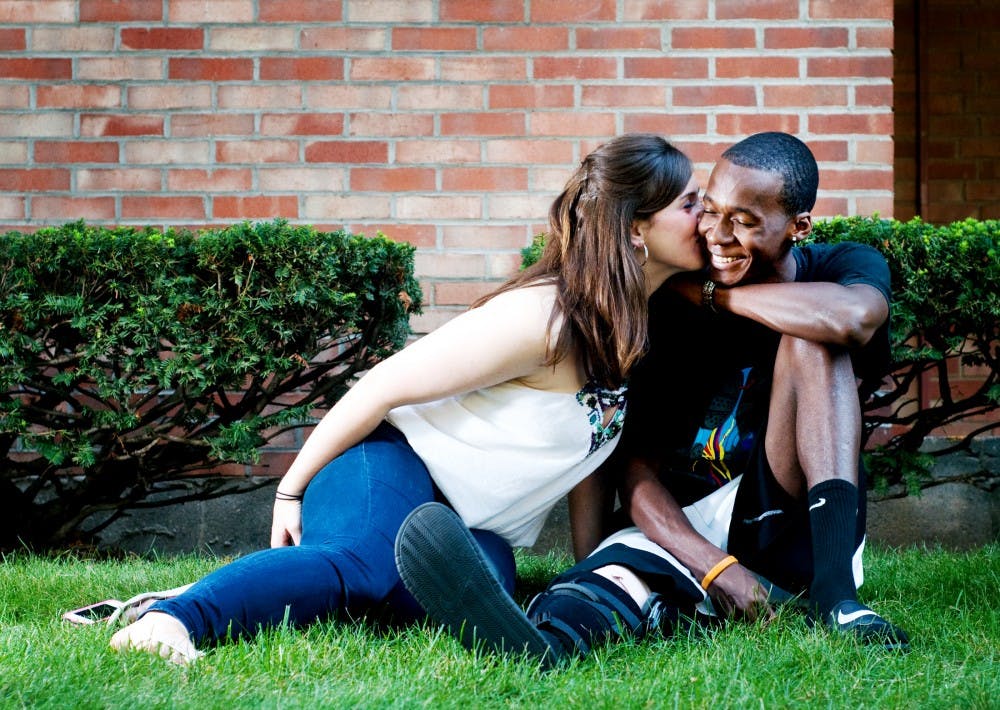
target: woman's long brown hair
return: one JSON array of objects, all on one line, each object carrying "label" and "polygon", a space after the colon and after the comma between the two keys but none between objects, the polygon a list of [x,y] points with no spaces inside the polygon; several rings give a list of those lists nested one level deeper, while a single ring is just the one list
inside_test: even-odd
[{"label": "woman's long brown hair", "polygon": [[476,301],[475,308],[496,295],[522,286],[551,281],[557,285],[557,303],[550,319],[550,326],[561,313],[565,320],[554,345],[550,345],[545,365],[555,365],[577,346],[588,380],[603,387],[619,387],[647,346],[647,302],[644,275],[630,237],[633,221],[651,216],[681,195],[692,174],[691,160],[661,137],[653,134],[625,134],[602,145],[584,159],[550,209],[546,245],[540,259],[492,293]]}]

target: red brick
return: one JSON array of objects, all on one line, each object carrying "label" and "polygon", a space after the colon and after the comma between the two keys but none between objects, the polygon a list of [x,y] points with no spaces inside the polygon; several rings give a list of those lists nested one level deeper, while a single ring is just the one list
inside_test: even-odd
[{"label": "red brick", "polygon": [[440,77],[442,81],[456,81],[463,82],[473,77],[478,81],[483,82],[492,80],[509,81],[523,80],[527,78],[527,68],[526,59],[522,57],[483,57],[479,56],[471,57],[451,57],[445,56],[439,60],[440,66]]},{"label": "red brick", "polygon": [[219,141],[216,145],[216,161],[226,163],[245,163],[249,164],[277,162],[297,162],[299,153],[297,143],[292,141],[270,140],[247,140],[245,141]]},{"label": "red brick", "polygon": [[756,34],[754,29],[738,27],[679,27],[671,30],[671,46],[674,50],[687,49],[730,50],[756,47]]},{"label": "red brick", "polygon": [[146,50],[158,49],[175,51],[188,49],[189,50],[202,49],[204,45],[204,30],[195,28],[157,27],[142,28],[136,27],[123,27],[121,31],[121,44],[123,49]]},{"label": "red brick", "polygon": [[821,140],[811,139],[806,142],[816,158],[820,162],[846,162],[848,159],[848,143],[844,140]]},{"label": "red brick", "polygon": [[116,31],[112,26],[92,25],[77,25],[72,27],[60,26],[37,27],[33,29],[31,37],[31,51],[36,52],[52,53],[62,55],[79,52],[96,53],[103,53],[115,51]]},{"label": "red brick", "polygon": [[120,55],[105,57],[82,57],[76,61],[75,80],[94,80],[128,82],[144,80],[163,80],[163,73],[162,60],[158,58],[136,55]]},{"label": "red brick", "polygon": [[203,164],[211,162],[213,158],[210,141],[192,141],[148,140],[143,141],[137,140],[125,143],[124,163],[138,165],[195,164]]},{"label": "red brick", "polygon": [[162,0],[79,0],[79,16],[81,22],[121,22],[158,21],[163,19],[162,13],[163,5]]},{"label": "red brick", "polygon": [[855,199],[854,215],[868,216],[877,214],[883,218],[892,218],[894,209],[894,200],[892,195],[886,196],[860,196]]},{"label": "red brick", "polygon": [[848,46],[849,32],[847,28],[839,27],[768,27],[764,29],[764,49],[826,48],[843,48]]},{"label": "red brick", "polygon": [[475,110],[485,108],[483,101],[483,86],[476,84],[469,85],[405,85],[397,88],[397,99],[396,106],[397,110],[412,110],[417,109],[423,111],[446,109],[452,109]]},{"label": "red brick", "polygon": [[505,250],[522,248],[529,243],[529,231],[523,226],[502,226],[480,225],[473,229],[463,226],[446,226],[441,227],[442,235],[442,248],[447,249],[467,249],[490,250],[501,249]]},{"label": "red brick", "polygon": [[893,104],[893,86],[890,84],[870,86],[857,86],[855,89],[855,105],[860,106],[886,106],[891,107]]},{"label": "red brick", "polygon": [[386,49],[388,29],[351,26],[349,27],[310,27],[302,29],[300,37],[300,45],[303,50],[309,50],[314,49],[328,51],[334,50],[341,51],[378,51]]},{"label": "red brick", "polygon": [[343,19],[341,3],[328,0],[259,0],[259,22],[338,22]]},{"label": "red brick", "polygon": [[117,143],[107,142],[50,142],[38,141],[35,146],[35,163],[108,163],[119,162],[119,147]]},{"label": "red brick", "polygon": [[425,278],[482,278],[485,274],[484,256],[475,254],[461,254],[418,252],[415,256],[415,271]]},{"label": "red brick", "polygon": [[45,195],[32,198],[31,207],[31,220],[57,220],[61,222],[77,219],[96,220],[110,220],[115,218],[115,197],[87,197],[53,196]]},{"label": "red brick", "polygon": [[439,14],[441,22],[469,22],[484,23],[507,22],[521,22],[526,20],[524,6],[520,3],[507,0],[478,0],[474,3],[467,0],[439,0]]},{"label": "red brick", "polygon": [[[9,195],[0,197],[0,219],[17,221],[21,221],[25,219],[26,200],[22,197]],[[4,227],[0,227],[1,232],[14,231]],[[26,231],[23,227],[19,227],[17,231]]]},{"label": "red brick", "polygon": [[609,27],[591,28],[582,27],[576,30],[576,47],[583,50],[596,49],[618,49],[629,50],[652,49],[659,50],[662,45],[660,28],[656,27],[646,27],[624,28],[607,26]]},{"label": "red brick", "polygon": [[0,137],[39,137],[44,136],[61,137],[72,134],[73,126],[73,116],[68,113],[49,113],[38,115],[32,115],[28,121],[25,115],[17,114],[0,114]]},{"label": "red brick", "polygon": [[440,132],[442,136],[453,135],[467,136],[476,135],[502,135],[506,136],[525,135],[525,114],[504,112],[502,113],[476,113],[444,114],[440,115]]},{"label": "red brick", "polygon": [[[205,48],[213,53],[226,54],[233,52],[244,52],[248,47],[252,47],[255,54],[266,56],[276,53],[299,51],[298,43],[301,32],[297,26],[267,24],[269,25],[259,25],[213,28]],[[302,49],[308,49],[303,45]]]},{"label": "red brick", "polygon": [[69,23],[76,23],[77,0],[52,0],[48,2],[39,2],[20,0],[0,0],[0,23],[11,24]]},{"label": "red brick", "polygon": [[352,141],[340,140],[338,141],[318,141],[307,144],[305,150],[305,160],[310,163],[369,163],[382,164],[388,161],[388,145],[381,141]]},{"label": "red brick", "polygon": [[254,133],[254,116],[247,114],[230,114],[213,113],[209,114],[172,114],[170,131],[172,137],[192,137],[236,135],[250,135]]},{"label": "red brick", "polygon": [[427,219],[440,220],[442,215],[448,215],[449,219],[479,219],[483,218],[482,199],[476,196],[432,195],[425,196],[404,194],[396,197],[396,214],[403,219]]},{"label": "red brick", "polygon": [[346,181],[345,176],[346,170],[342,167],[304,167],[298,164],[292,167],[283,168],[273,167],[262,167],[257,169],[258,189],[263,192],[339,192],[345,189]]},{"label": "red brick", "polygon": [[818,198],[816,204],[811,212],[815,218],[818,216],[825,216],[844,215],[849,213],[848,204],[848,199],[840,197],[828,197],[821,194]]},{"label": "red brick", "polygon": [[550,84],[498,84],[489,86],[489,108],[495,109],[530,108],[568,108],[574,106],[574,87],[570,85]]},{"label": "red brick", "polygon": [[574,161],[573,143],[568,140],[504,139],[485,142],[486,158],[490,163],[501,164],[547,164],[568,165]]},{"label": "red brick", "polygon": [[627,57],[624,61],[624,75],[626,79],[640,78],[663,79],[708,79],[708,59],[698,57],[672,57],[638,58]]},{"label": "red brick", "polygon": [[249,23],[254,21],[254,0],[212,0],[208,3],[203,0],[170,0],[169,11],[169,21],[176,24],[215,23]]},{"label": "red brick", "polygon": [[708,3],[703,0],[631,0],[623,7],[623,21],[669,21],[707,19]]},{"label": "red brick", "polygon": [[375,80],[390,81],[397,82],[417,80],[431,80],[435,78],[435,60],[430,58],[410,57],[403,58],[391,57],[359,57],[352,60],[350,71],[350,79],[354,81]]},{"label": "red brick", "polygon": [[[388,110],[393,108],[392,98],[393,90],[389,86],[348,84],[342,85],[333,85],[315,84],[307,87],[307,105],[312,109],[326,109],[343,110],[357,108],[364,108],[370,110]],[[399,87],[402,96],[403,90],[411,87],[403,86]]]},{"label": "red brick", "polygon": [[729,85],[720,85],[716,83],[710,86],[678,86],[673,89],[673,106],[756,106],[756,100],[755,89],[751,86]]},{"label": "red brick", "polygon": [[121,87],[114,85],[77,84],[45,85],[37,85],[37,107],[42,108],[113,108],[121,106],[122,98]]},{"label": "red brick", "polygon": [[477,168],[456,167],[442,169],[442,190],[460,192],[467,191],[497,192],[514,191],[523,191],[528,189],[527,170],[523,168],[512,168],[491,167]]},{"label": "red brick", "polygon": [[615,135],[615,115],[611,113],[592,113],[580,111],[571,113],[559,112],[544,112],[534,114],[530,117],[531,123],[529,134],[537,136],[597,136],[602,137]]},{"label": "red brick", "polygon": [[396,141],[395,159],[397,164],[445,164],[479,162],[480,156],[480,144],[478,140],[436,140],[423,139],[414,141]]},{"label": "red brick", "polygon": [[872,114],[832,115],[813,114],[808,117],[808,130],[812,133],[854,133],[870,135],[891,135],[893,128],[893,118],[891,113]]},{"label": "red brick", "polygon": [[718,134],[725,135],[744,136],[760,132],[771,131],[781,131],[797,135],[800,129],[798,116],[793,114],[720,114],[715,121]]},{"label": "red brick", "polygon": [[436,243],[436,229],[433,225],[419,224],[406,224],[394,222],[384,225],[352,225],[347,228],[353,233],[361,233],[372,235],[379,232],[396,242],[405,242],[418,247],[433,247]]},{"label": "red brick", "polygon": [[844,77],[891,78],[893,69],[893,60],[891,56],[854,56],[850,57],[820,57],[807,59],[807,73],[810,78],[823,77],[840,78]]},{"label": "red brick", "polygon": [[657,107],[666,108],[666,102],[667,88],[662,85],[616,85],[582,86],[581,106],[590,107]]},{"label": "red brick", "polygon": [[164,120],[163,116],[134,114],[125,115],[103,114],[83,114],[80,119],[80,130],[81,136],[91,136],[96,137],[111,136],[163,135]]},{"label": "red brick", "polygon": [[425,192],[434,190],[436,185],[435,170],[428,168],[352,168],[350,172],[350,190],[355,191],[380,191],[384,192],[417,191]]},{"label": "red brick", "polygon": [[217,87],[218,108],[258,109],[267,108],[286,110],[296,108],[302,105],[303,86],[299,83],[292,84],[258,85],[226,85]]},{"label": "red brick", "polygon": [[398,136],[429,136],[434,134],[434,116],[429,114],[377,113],[366,112],[351,115],[349,133],[353,136],[375,137]]},{"label": "red brick", "polygon": [[893,27],[870,28],[860,27],[856,31],[856,44],[859,49],[864,49],[868,48],[877,49],[893,49],[896,35]]},{"label": "red brick", "polygon": [[144,195],[139,197],[125,196],[121,198],[121,215],[123,219],[140,219],[163,220],[191,219],[202,220],[206,219],[205,205],[202,197]]},{"label": "red brick", "polygon": [[16,192],[66,190],[70,188],[70,174],[68,170],[62,169],[49,169],[27,169],[23,170],[11,169],[0,169],[0,191]]},{"label": "red brick", "polygon": [[810,19],[854,19],[873,20],[877,19],[892,20],[894,5],[893,0],[851,0],[847,2],[843,0],[810,0],[808,10]]},{"label": "red brick", "polygon": [[203,58],[181,57],[169,59],[169,78],[175,80],[204,81],[245,81],[253,79],[253,63],[252,59]]},{"label": "red brick", "polygon": [[167,171],[167,190],[181,192],[246,192],[252,188],[252,174],[250,169],[215,169],[209,170],[187,169],[175,169]]},{"label": "red brick", "polygon": [[69,59],[41,57],[32,57],[29,58],[0,59],[0,78],[7,79],[26,79],[49,80],[72,79],[72,65]]},{"label": "red brick", "polygon": [[756,20],[786,20],[799,18],[799,0],[716,0],[715,7],[715,20],[751,19]]},{"label": "red brick", "polygon": [[716,76],[720,78],[766,77],[799,78],[799,59],[791,57],[720,57],[715,59],[716,65]]},{"label": "red brick", "polygon": [[347,0],[347,15],[353,23],[399,24],[408,23],[429,23],[433,21],[434,13],[434,0],[407,0],[403,2],[399,0]]},{"label": "red brick", "polygon": [[[158,110],[185,108],[211,108],[212,98],[211,86],[205,85],[188,86],[178,85],[161,85],[159,86],[132,86],[127,89],[127,98],[128,104],[131,109],[147,110],[151,109]],[[247,92],[253,91],[253,87],[244,87]],[[220,99],[220,107],[225,108],[222,104]],[[220,97],[222,93],[220,88]]]},{"label": "red brick", "polygon": [[212,214],[213,218],[240,219],[257,218],[270,219],[279,217],[292,218],[298,218],[298,198],[294,196],[268,195],[270,196],[250,196],[246,197],[224,196],[219,196],[212,198]]},{"label": "red brick", "polygon": [[0,29],[0,51],[21,51],[26,49],[25,29]]},{"label": "red brick", "polygon": [[827,190],[893,190],[892,170],[867,170],[861,169],[841,170],[820,169],[820,186]]},{"label": "red brick", "polygon": [[797,84],[795,85],[776,85],[763,87],[764,107],[803,107],[810,108],[822,106],[847,106],[848,91],[846,85],[822,84],[815,84],[809,85]]},{"label": "red brick", "polygon": [[537,57],[533,63],[535,79],[612,79],[617,78],[617,59],[609,57],[590,57],[577,55],[572,57]]},{"label": "red brick", "polygon": [[75,172],[77,189],[86,192],[124,191],[129,192],[158,192],[161,188],[161,171],[157,169],[80,169]]},{"label": "red brick", "polygon": [[397,27],[392,30],[392,50],[397,51],[415,50],[422,51],[455,51],[460,50],[471,51],[476,49],[477,43],[477,30],[473,28],[441,28],[425,27],[415,28]]},{"label": "red brick", "polygon": [[557,51],[569,49],[569,31],[566,27],[552,26],[506,26],[494,27],[488,26],[483,28],[483,50],[488,51],[533,51],[540,47],[544,47],[548,51]]},{"label": "red brick", "polygon": [[23,109],[27,110],[31,108],[31,93],[27,84],[17,85],[11,85],[7,84],[0,93],[0,108],[15,109]]},{"label": "red brick", "polygon": [[616,0],[576,0],[571,3],[567,3],[563,0],[532,0],[530,21],[534,23],[572,23],[605,21],[612,22],[616,19]]},{"label": "red brick", "polygon": [[484,282],[440,282],[433,285],[433,301],[435,305],[458,305],[467,306],[479,298],[492,292],[500,285],[500,281]]},{"label": "red brick", "polygon": [[305,114],[296,113],[292,114],[266,114],[261,117],[260,131],[261,135],[295,136],[300,135],[318,135],[325,136],[342,134],[344,126],[344,115],[337,113],[325,114],[311,113]]},{"label": "red brick", "polygon": [[648,114],[627,114],[624,119],[624,131],[629,132],[646,132],[659,133],[667,137],[678,134],[699,135],[706,133],[707,129],[707,117],[704,113],[692,114],[681,114],[663,112]]},{"label": "red brick", "polygon": [[303,208],[300,218],[309,220],[314,223],[318,221],[327,220],[338,223],[360,219],[371,220],[385,220],[390,217],[391,205],[389,196],[381,194],[362,195],[350,194],[327,196],[323,195],[307,196],[303,197]]},{"label": "red brick", "polygon": [[340,58],[327,57],[281,58],[271,58],[265,57],[260,60],[260,79],[265,80],[329,81],[338,81],[344,79],[344,60]]}]

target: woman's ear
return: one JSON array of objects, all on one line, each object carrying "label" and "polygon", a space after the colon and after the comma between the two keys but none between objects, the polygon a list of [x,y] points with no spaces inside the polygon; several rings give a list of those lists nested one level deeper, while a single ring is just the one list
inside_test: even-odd
[{"label": "woman's ear", "polygon": [[645,243],[646,221],[635,219],[632,223],[630,234],[631,243],[634,248],[641,248]]}]

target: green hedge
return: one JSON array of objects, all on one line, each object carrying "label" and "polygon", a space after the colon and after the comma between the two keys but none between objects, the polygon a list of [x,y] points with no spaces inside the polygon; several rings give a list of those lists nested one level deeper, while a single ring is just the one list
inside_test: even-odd
[{"label": "green hedge", "polygon": [[[149,505],[148,494],[158,492],[158,505],[190,498],[190,487],[175,483],[188,474],[210,472],[224,462],[258,462],[260,447],[285,431],[310,423],[312,411],[335,403],[355,376],[403,345],[409,333],[408,317],[421,303],[420,287],[412,275],[413,247],[384,239],[276,222],[240,224],[200,233],[92,227],[79,222],[33,232],[0,235],[0,449],[6,456],[0,476],[0,548],[18,543],[57,545],[96,533],[129,507]],[[248,482],[215,482],[196,491],[200,498],[248,488]]]},{"label": "green hedge", "polygon": [[[968,220],[938,226],[916,219],[906,222],[881,218],[839,217],[815,222],[812,241],[833,243],[848,240],[870,245],[882,251],[890,266],[893,288],[891,319],[893,367],[881,390],[864,394],[864,438],[869,466],[879,489],[902,482],[912,492],[925,482],[934,457],[919,452],[925,439],[938,428],[974,416],[988,415],[990,420],[935,452],[936,456],[967,448],[975,437],[1000,427],[996,412],[1000,402],[998,328],[1000,314],[1000,222]],[[917,399],[918,385],[927,373],[941,381],[941,399],[921,408]],[[955,383],[957,365],[981,367],[982,381]],[[545,239],[539,235],[522,253],[522,267],[535,262],[541,254]]]}]

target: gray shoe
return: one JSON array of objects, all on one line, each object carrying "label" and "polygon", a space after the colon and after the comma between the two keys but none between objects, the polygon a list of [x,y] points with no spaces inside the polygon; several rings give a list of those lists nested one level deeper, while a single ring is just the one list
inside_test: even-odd
[{"label": "gray shoe", "polygon": [[402,523],[394,544],[397,568],[406,587],[432,619],[446,625],[451,634],[470,650],[483,646],[495,652],[525,654],[538,659],[546,667],[554,665],[560,655],[546,640],[515,601],[503,589],[469,530],[454,511],[440,503],[427,503],[416,508]]}]

